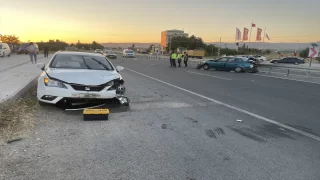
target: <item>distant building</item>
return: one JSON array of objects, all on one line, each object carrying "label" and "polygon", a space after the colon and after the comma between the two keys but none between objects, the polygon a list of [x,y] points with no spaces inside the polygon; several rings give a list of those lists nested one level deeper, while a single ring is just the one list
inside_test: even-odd
[{"label": "distant building", "polygon": [[185,34],[183,30],[165,30],[167,31],[162,31],[161,34],[161,46],[165,48],[166,48],[168,43],[169,43],[170,38],[174,36],[183,36],[188,37],[188,35],[186,32]]}]

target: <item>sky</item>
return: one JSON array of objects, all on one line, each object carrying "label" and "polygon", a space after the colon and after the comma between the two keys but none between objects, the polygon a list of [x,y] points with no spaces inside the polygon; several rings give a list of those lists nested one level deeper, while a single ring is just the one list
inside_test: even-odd
[{"label": "sky", "polygon": [[[27,0],[0,0],[1,4],[0,9],[0,34],[14,34],[20,37],[23,42],[32,41],[47,41],[50,39],[59,39],[70,43],[79,41],[82,42],[89,42],[96,41],[100,43],[111,42],[160,42],[161,31],[172,29],[179,29],[183,30],[190,35],[195,35],[202,38],[206,42],[215,42],[219,41],[221,36],[222,42],[235,42],[235,30],[237,26],[242,32],[244,27],[250,28],[251,23],[255,23],[259,28],[265,29],[271,39],[265,42],[311,42],[320,41],[320,0],[202,0],[113,0],[35,0],[31,1]],[[255,41],[257,28],[252,28],[251,42]]]}]

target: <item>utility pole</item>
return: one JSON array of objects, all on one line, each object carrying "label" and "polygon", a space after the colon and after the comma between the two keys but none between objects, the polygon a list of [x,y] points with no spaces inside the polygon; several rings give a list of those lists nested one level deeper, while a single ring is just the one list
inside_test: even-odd
[{"label": "utility pole", "polygon": [[211,56],[213,57],[214,56],[213,53],[213,49],[214,45],[212,44],[211,43],[212,49]]},{"label": "utility pole", "polygon": [[220,57],[220,53],[221,45],[221,36],[220,38],[220,43],[218,51],[218,57]]},{"label": "utility pole", "polygon": [[169,38],[169,53],[171,50],[171,35]]}]

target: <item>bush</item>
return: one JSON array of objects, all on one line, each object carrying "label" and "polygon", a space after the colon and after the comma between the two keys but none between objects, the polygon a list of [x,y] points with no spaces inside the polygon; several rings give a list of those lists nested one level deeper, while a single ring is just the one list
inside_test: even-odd
[{"label": "bush", "polygon": [[309,48],[307,48],[305,49],[299,53],[299,56],[303,58],[307,58],[309,54]]},{"label": "bush", "polygon": [[271,52],[271,50],[267,49],[265,52],[265,54],[270,54]]}]

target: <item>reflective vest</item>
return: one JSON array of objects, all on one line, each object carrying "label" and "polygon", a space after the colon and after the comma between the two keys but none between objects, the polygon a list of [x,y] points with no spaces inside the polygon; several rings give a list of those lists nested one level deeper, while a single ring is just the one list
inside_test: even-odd
[{"label": "reflective vest", "polygon": [[171,55],[171,59],[177,59],[177,55],[178,54],[174,53]]},{"label": "reflective vest", "polygon": [[182,55],[183,54],[178,54],[178,59],[181,59]]}]

